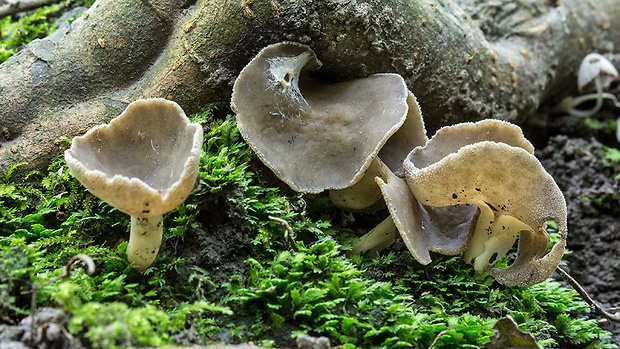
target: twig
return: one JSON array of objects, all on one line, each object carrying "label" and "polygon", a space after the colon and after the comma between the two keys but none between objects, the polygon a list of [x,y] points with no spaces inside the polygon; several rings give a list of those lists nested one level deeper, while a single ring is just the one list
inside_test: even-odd
[{"label": "twig", "polygon": [[[62,273],[44,283],[43,285],[39,286],[35,280],[32,290],[21,292],[21,294],[32,294],[31,299],[31,345],[34,345],[34,337],[36,302],[37,292],[44,287],[62,278],[68,277],[76,262],[78,260],[82,261],[85,265],[85,270],[88,275],[93,275],[96,269],[96,266],[92,258],[95,257],[105,257],[121,261],[130,266],[130,262],[118,257],[110,256],[100,253],[89,255],[78,253],[72,257],[66,265],[62,269]],[[66,332],[67,338],[71,338]]]},{"label": "twig", "polygon": [[615,322],[620,322],[620,317],[614,314],[610,313],[604,309],[593,300],[587,293],[580,284],[565,271],[558,266],[555,271],[574,288],[577,293],[585,300],[595,312],[604,317],[610,321]]},{"label": "twig", "polygon": [[428,349],[432,349],[438,342],[440,338],[444,335],[450,331],[446,330],[443,330],[445,331],[440,332],[436,337],[429,347]]},{"label": "twig", "polygon": [[30,309],[31,313],[30,336],[30,345],[33,346],[35,345],[34,339],[35,327],[35,322],[36,300],[36,292],[38,285],[39,284],[35,281],[34,280],[34,285],[33,294],[31,298],[31,305]]},{"label": "twig", "polygon": [[72,268],[74,264],[78,259],[85,263],[86,267],[86,273],[91,276],[95,271],[96,268],[92,258],[87,255],[79,253],[73,256],[69,261],[63,268],[61,274],[47,281],[43,285],[39,286],[35,280],[34,285],[32,290],[22,292],[23,295],[31,293],[31,333],[30,344],[33,345],[35,344],[34,338],[35,330],[35,322],[36,303],[37,291],[45,286],[54,282],[61,278],[68,277]]},{"label": "twig", "polygon": [[0,18],[7,16],[16,14],[22,12],[32,10],[40,7],[49,5],[60,2],[60,0],[9,0],[6,4],[0,5]]},{"label": "twig", "polygon": [[73,256],[66,265],[62,268],[62,273],[53,278],[49,280],[39,287],[36,283],[35,286],[32,290],[22,292],[23,295],[31,293],[36,294],[36,291],[58,280],[69,276],[75,262],[79,259],[86,264],[86,273],[91,276],[95,271],[96,268],[94,262],[90,256],[80,253]]},{"label": "twig", "polygon": [[111,256],[101,253],[95,253],[88,256],[95,258],[93,257],[104,257],[122,262],[130,267],[131,263],[124,259],[119,257]]},{"label": "twig", "polygon": [[132,341],[131,343],[132,336],[130,331],[125,323],[121,317],[117,312],[114,312],[114,316],[120,324],[122,328],[125,333],[125,346],[128,347],[132,347]]},{"label": "twig", "polygon": [[41,286],[41,288],[58,280],[59,279],[67,277],[70,275],[70,272],[73,268],[74,264],[78,259],[82,261],[86,266],[86,274],[90,275],[94,274],[96,267],[94,262],[90,256],[80,253],[78,253],[72,257],[69,261],[63,268],[61,274],[49,280]]},{"label": "twig", "polygon": [[279,223],[285,227],[285,233],[284,237],[291,247],[295,252],[299,252],[299,250],[295,241],[294,240],[293,235],[293,231],[290,225],[284,220],[280,218],[272,216],[268,216],[268,219],[275,221]]}]

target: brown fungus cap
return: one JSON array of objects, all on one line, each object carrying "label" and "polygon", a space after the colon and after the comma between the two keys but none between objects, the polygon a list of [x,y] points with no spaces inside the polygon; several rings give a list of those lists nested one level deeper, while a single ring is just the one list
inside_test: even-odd
[{"label": "brown fungus cap", "polygon": [[164,214],[180,205],[187,197],[195,185],[198,173],[198,167],[203,137],[202,127],[198,124],[190,122],[183,111],[176,103],[163,99],[137,100],[128,106],[122,114],[112,120],[109,124],[96,126],[82,136],[74,138],[70,149],[65,152],[65,159],[74,176],[93,194],[119,210],[132,216],[145,218]]},{"label": "brown fungus cap", "polygon": [[[563,195],[552,178],[528,149],[491,141],[481,141],[462,146],[456,150],[432,145],[434,137],[426,148],[445,149],[443,158],[436,150],[422,157],[425,148],[416,148],[405,161],[405,170],[408,185],[416,199],[428,206],[445,206],[463,204],[475,204],[481,211],[476,223],[476,230],[466,253],[466,259],[476,258],[474,266],[477,271],[482,271],[507,252],[520,233],[519,245],[516,261],[507,269],[492,269],[491,274],[502,284],[512,286],[529,286],[544,281],[558,265],[562,257],[566,241],[566,206]],[[548,252],[550,241],[549,236],[545,229],[548,220],[554,220],[558,225],[561,240]],[[459,133],[457,124],[449,133]],[[517,136],[512,142],[522,143]],[[443,141],[451,138],[442,136]],[[503,137],[505,141],[511,138]]]},{"label": "brown fungus cap", "polygon": [[522,148],[533,155],[535,149],[530,142],[525,138],[520,127],[505,121],[491,119],[487,119],[476,122],[468,122],[440,128],[428,143],[421,147],[417,147],[410,152],[405,162],[410,162],[409,166],[424,167],[436,162],[451,153],[457,152],[463,146],[483,141],[492,141],[504,143],[513,146]]},{"label": "brown fungus cap", "polygon": [[308,71],[317,69],[322,65],[308,46],[290,42],[282,42],[265,47],[242,71],[233,86],[232,107],[237,114],[237,125],[244,138],[264,163],[282,180],[296,191],[315,193],[328,189],[343,189],[357,182],[390,136],[404,123],[408,110],[407,99],[408,91],[401,76],[394,74],[376,74],[363,79],[328,84],[320,83],[307,76]]}]

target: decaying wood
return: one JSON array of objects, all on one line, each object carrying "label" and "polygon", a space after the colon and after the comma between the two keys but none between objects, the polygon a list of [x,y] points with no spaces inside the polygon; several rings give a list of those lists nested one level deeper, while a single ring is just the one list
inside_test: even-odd
[{"label": "decaying wood", "polygon": [[239,72],[262,47],[278,41],[296,41],[310,45],[324,64],[316,77],[329,80],[351,79],[379,72],[395,72],[401,74],[418,99],[429,130],[434,130],[442,125],[491,117],[520,122],[532,115],[543,102],[574,92],[575,71],[582,57],[593,50],[614,59],[613,50],[620,45],[620,8],[615,0],[585,1],[579,0],[514,2],[510,1],[346,0],[99,0],[80,18],[63,26],[48,38],[34,41],[18,54],[0,66],[0,171],[17,162],[28,162],[27,168],[41,167],[62,150],[61,136],[73,136],[120,113],[129,102],[139,98],[162,97],[175,100],[190,114],[215,102],[228,103],[233,82]]}]

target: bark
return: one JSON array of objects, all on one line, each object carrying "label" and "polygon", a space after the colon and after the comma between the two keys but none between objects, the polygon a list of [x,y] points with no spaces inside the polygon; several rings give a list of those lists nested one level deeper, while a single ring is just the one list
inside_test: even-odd
[{"label": "bark", "polygon": [[0,66],[0,171],[17,162],[28,162],[27,168],[42,167],[64,147],[58,140],[61,136],[72,136],[119,114],[129,102],[139,98],[162,97],[177,101],[189,114],[216,102],[228,103],[233,82],[239,72],[262,47],[278,41],[297,41],[310,45],[324,64],[316,77],[329,80],[346,80],[380,72],[400,73],[419,101],[427,126],[431,132],[442,125],[493,117],[519,123],[536,111],[543,102],[574,92],[575,72],[582,58],[591,51],[610,55],[620,43],[620,8],[615,0],[586,1],[566,0],[556,4],[545,1],[386,0],[99,0],[79,19],[60,28],[48,38],[34,41],[18,54]]}]

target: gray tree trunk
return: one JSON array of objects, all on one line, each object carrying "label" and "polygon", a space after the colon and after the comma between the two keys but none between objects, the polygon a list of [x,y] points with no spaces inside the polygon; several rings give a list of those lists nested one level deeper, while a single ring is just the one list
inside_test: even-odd
[{"label": "gray tree trunk", "polygon": [[581,60],[587,53],[594,51],[611,56],[620,44],[620,7],[617,0],[518,1],[404,0],[99,0],[79,19],[60,28],[48,38],[34,41],[18,54],[0,66],[0,172],[19,162],[28,162],[27,168],[43,167],[62,150],[61,136],[71,137],[119,114],[131,100],[149,97],[162,97],[177,101],[189,114],[216,102],[228,103],[233,83],[238,73],[263,46],[280,41],[297,41],[310,45],[324,64],[318,75],[329,80],[351,79],[379,72],[400,73],[418,99],[428,128],[432,131],[443,125],[486,118],[497,118],[519,123],[532,114],[543,102],[575,92],[575,72]]}]

